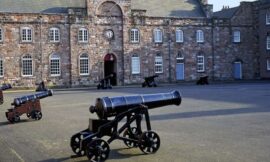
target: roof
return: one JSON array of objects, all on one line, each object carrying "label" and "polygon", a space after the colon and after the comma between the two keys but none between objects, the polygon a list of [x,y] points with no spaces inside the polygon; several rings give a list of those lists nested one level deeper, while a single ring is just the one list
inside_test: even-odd
[{"label": "roof", "polygon": [[[147,10],[146,15],[156,17],[206,17],[200,5],[199,0],[165,0],[167,1],[161,0],[131,0],[131,9]],[[86,0],[0,0],[0,12],[19,13],[68,13],[67,8],[86,8]]]},{"label": "roof", "polygon": [[147,16],[160,17],[205,17],[205,15],[202,9],[198,0],[165,0],[167,1],[161,0],[131,0],[131,7],[132,9],[136,9],[147,10],[146,14]]},{"label": "roof", "polygon": [[239,7],[233,7],[235,8],[222,9],[221,11],[215,12],[213,13],[213,17],[220,18],[232,18],[234,14],[235,14]]},{"label": "roof", "polygon": [[85,8],[86,4],[85,0],[0,0],[0,12],[19,13],[67,13],[67,9],[70,8]]}]

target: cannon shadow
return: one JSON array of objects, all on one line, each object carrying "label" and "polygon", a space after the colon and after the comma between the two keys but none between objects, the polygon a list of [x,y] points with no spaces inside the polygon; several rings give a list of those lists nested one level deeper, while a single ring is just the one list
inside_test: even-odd
[{"label": "cannon shadow", "polygon": [[259,113],[270,112],[270,109],[264,108],[241,108],[233,109],[229,108],[231,109],[222,109],[216,110],[202,111],[188,112],[176,113],[172,113],[157,115],[150,115],[150,119],[153,120],[169,120],[185,118],[190,118],[203,117],[220,116],[233,115],[244,114]]}]

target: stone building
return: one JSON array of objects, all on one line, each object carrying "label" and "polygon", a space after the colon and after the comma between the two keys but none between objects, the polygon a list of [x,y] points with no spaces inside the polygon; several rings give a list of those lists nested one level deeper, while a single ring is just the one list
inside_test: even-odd
[{"label": "stone building", "polygon": [[[211,80],[221,80],[269,78],[270,64],[267,53],[270,48],[270,38],[268,40],[268,32],[257,32],[264,28],[270,28],[263,25],[263,16],[270,14],[269,2],[258,1],[241,3],[239,7],[230,9],[226,8],[219,12],[212,13],[212,5],[207,4],[207,0],[192,0],[186,1],[172,0],[168,1],[156,0],[147,1],[139,0],[6,0],[0,0],[0,83],[11,83],[15,86],[25,86],[32,87],[43,79],[50,84],[60,86],[71,86],[94,85],[102,78],[110,74],[115,74],[111,81],[113,85],[137,84],[142,82],[144,77],[157,74],[159,82],[193,81],[207,74]],[[265,50],[266,41],[269,49]],[[269,7],[261,4],[266,2]]]}]

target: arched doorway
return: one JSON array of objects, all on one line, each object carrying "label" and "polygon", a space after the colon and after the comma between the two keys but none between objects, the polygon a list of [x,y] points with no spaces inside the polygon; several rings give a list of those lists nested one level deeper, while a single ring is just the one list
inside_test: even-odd
[{"label": "arched doorway", "polygon": [[117,85],[117,72],[116,68],[117,70],[116,63],[117,61],[115,55],[113,54],[106,54],[104,58],[104,77],[106,77],[112,74],[113,75],[110,81],[113,86]]}]

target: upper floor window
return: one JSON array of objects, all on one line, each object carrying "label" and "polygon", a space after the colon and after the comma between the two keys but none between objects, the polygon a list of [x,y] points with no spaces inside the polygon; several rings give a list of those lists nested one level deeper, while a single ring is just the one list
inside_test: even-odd
[{"label": "upper floor window", "polygon": [[3,77],[4,73],[3,60],[0,56],[0,77]]},{"label": "upper floor window", "polygon": [[266,49],[269,50],[270,50],[270,36],[267,36],[266,45]]},{"label": "upper floor window", "polygon": [[270,25],[270,13],[267,13],[266,16],[266,25]]},{"label": "upper floor window", "polygon": [[155,29],[154,32],[154,42],[157,43],[162,43],[162,30],[160,29]]},{"label": "upper floor window", "polygon": [[270,70],[270,59],[267,59],[267,70]]},{"label": "upper floor window", "polygon": [[4,41],[3,40],[3,31],[1,27],[0,29],[0,42]]},{"label": "upper floor window", "polygon": [[79,68],[80,74],[81,75],[89,75],[89,58],[87,54],[82,54],[81,56],[80,54],[79,61],[80,66],[79,64],[80,70]]},{"label": "upper floor window", "polygon": [[32,56],[30,55],[26,55],[22,57],[22,76],[33,76],[33,67]]},{"label": "upper floor window", "polygon": [[155,73],[163,73],[163,60],[161,54],[160,53],[156,55],[155,58]]},{"label": "upper floor window", "polygon": [[21,27],[21,41],[24,42],[32,42],[32,33],[33,33],[31,28],[27,27],[23,27],[22,29]]},{"label": "upper floor window", "polygon": [[49,38],[50,42],[59,42],[60,40],[60,30],[57,28],[50,28],[49,33]]},{"label": "upper floor window", "polygon": [[52,54],[50,57],[50,75],[53,76],[60,76],[60,70],[61,72],[60,67],[60,56],[56,54]]},{"label": "upper floor window", "polygon": [[80,28],[78,32],[78,42],[88,42],[88,30],[85,28]]},{"label": "upper floor window", "polygon": [[183,42],[184,41],[183,36],[183,31],[179,29],[176,29],[175,36],[176,34],[176,42],[179,43]]},{"label": "upper floor window", "polygon": [[239,43],[241,40],[241,35],[240,31],[234,31],[233,34],[233,42],[235,43]]},{"label": "upper floor window", "polygon": [[132,57],[131,63],[132,73],[133,74],[139,74],[140,72],[140,59],[138,55],[136,54],[135,53]]},{"label": "upper floor window", "polygon": [[130,42],[133,43],[138,43],[140,38],[140,34],[138,29],[131,29],[130,32]]},{"label": "upper floor window", "polygon": [[204,32],[201,30],[197,30],[196,33],[196,39],[198,43],[200,43],[204,42]]},{"label": "upper floor window", "polygon": [[204,62],[204,56],[202,55],[198,55],[197,58],[197,72],[204,72],[205,70],[205,62],[204,64],[205,60]]}]

